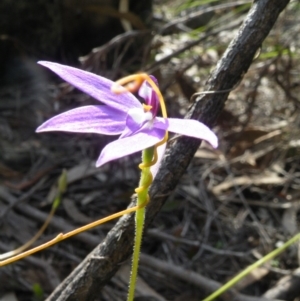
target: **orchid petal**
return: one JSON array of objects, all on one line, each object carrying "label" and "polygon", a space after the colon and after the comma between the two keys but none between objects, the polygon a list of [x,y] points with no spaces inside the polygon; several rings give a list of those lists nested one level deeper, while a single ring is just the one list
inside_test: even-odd
[{"label": "orchid petal", "polygon": [[165,130],[170,130],[168,129],[169,127],[169,118],[157,117],[155,119],[154,117],[153,123],[153,127],[156,128],[162,129]]},{"label": "orchid petal", "polygon": [[[205,140],[209,142],[214,148],[218,147],[218,139],[216,136],[207,126],[200,122],[196,120],[190,119],[186,119],[168,118],[168,131],[183,135],[192,137]],[[155,127],[158,128],[162,128],[160,123],[155,123]],[[156,121],[157,120],[163,121],[165,119],[160,117],[156,117]]]},{"label": "orchid petal", "polygon": [[58,75],[63,79],[82,91],[86,93],[94,98],[99,101],[111,107],[121,111],[126,112],[131,108],[138,108],[142,107],[141,103],[138,100],[134,95],[128,92],[119,94],[116,94],[111,91],[111,88],[114,82],[110,80],[92,73],[71,67],[55,63],[43,61],[39,61],[38,63],[50,69]]},{"label": "orchid petal", "polygon": [[140,132],[134,135],[114,141],[106,145],[102,151],[96,163],[96,168],[108,162],[137,152],[145,149],[149,147],[153,146],[157,143],[162,140],[165,134],[165,131],[160,129],[154,129],[143,132]]},{"label": "orchid petal", "polygon": [[50,119],[37,128],[36,132],[57,131],[73,132],[88,133],[93,133],[109,135],[117,135],[122,133],[125,127],[126,113],[117,110],[106,106],[83,106],[66,112],[58,115]]}]

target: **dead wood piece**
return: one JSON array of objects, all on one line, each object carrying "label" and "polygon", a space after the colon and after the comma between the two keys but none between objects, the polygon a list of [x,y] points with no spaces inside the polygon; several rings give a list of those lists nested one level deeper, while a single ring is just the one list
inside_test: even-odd
[{"label": "dead wood piece", "polygon": [[[168,275],[168,277],[175,277],[184,281],[192,284],[198,287],[207,292],[212,292],[218,289],[222,285],[217,282],[192,271],[187,270],[181,267],[173,265],[145,254],[141,254],[141,264],[152,268],[153,269],[160,271]],[[241,294],[231,289],[222,295],[222,299],[227,301],[271,301],[270,299],[263,297],[253,297]]]},{"label": "dead wood piece", "polygon": [[274,299],[275,298],[285,300],[293,300],[300,295],[300,268],[298,268],[290,275],[285,276],[278,281],[275,286],[270,289],[266,292],[265,292],[263,296],[270,299]]},{"label": "dead wood piece", "polygon": [[[98,297],[100,289],[112,277],[119,267],[120,263],[127,259],[131,255],[134,231],[134,219],[132,215],[122,217],[116,225],[108,234],[105,240],[93,250],[90,254],[57,288],[47,300],[51,301],[94,300]],[[257,51],[272,28],[280,13],[290,1],[288,0],[261,0],[255,1],[236,37],[230,44],[208,81],[205,90],[219,91],[233,88],[241,79],[248,69]],[[146,228],[150,224],[166,200],[168,195],[173,191],[194,155],[201,142],[196,139],[181,137],[175,141],[173,145],[168,150],[159,172],[150,190],[151,201],[147,207]],[[187,117],[199,120],[212,127],[224,106],[228,93],[202,95],[198,96]]]},{"label": "dead wood piece", "polygon": [[174,236],[155,229],[148,229],[147,234],[151,236],[161,240],[164,241],[168,240],[173,242],[176,244],[184,244],[195,247],[201,247],[205,250],[210,252],[216,254],[223,256],[229,256],[244,257],[252,253],[250,252],[252,251],[246,252],[240,252],[228,250],[224,249],[225,250],[215,248],[209,245],[203,243],[199,241],[190,240],[185,238],[179,237]]},{"label": "dead wood piece", "polygon": [[285,183],[287,179],[278,176],[277,174],[268,172],[264,172],[264,173],[254,176],[242,176],[227,180],[216,186],[212,189],[212,192],[217,195],[221,194],[221,192],[235,186],[240,186],[244,185],[248,186],[253,185],[267,185],[271,184],[276,185],[281,185]]}]

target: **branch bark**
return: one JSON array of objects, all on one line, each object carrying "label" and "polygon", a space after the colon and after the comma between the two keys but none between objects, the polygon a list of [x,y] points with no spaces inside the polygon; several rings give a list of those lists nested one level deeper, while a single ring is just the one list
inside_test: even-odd
[{"label": "branch bark", "polygon": [[[47,300],[52,301],[96,300],[100,290],[114,274],[122,262],[128,259],[132,252],[134,231],[134,218],[132,214],[121,218],[107,236],[85,259],[56,289]],[[253,58],[272,28],[280,13],[288,4],[290,0],[258,0],[254,3],[237,35],[230,44],[207,82],[206,91],[218,91],[231,89],[239,82],[250,66]],[[185,137],[181,137],[172,143],[168,149],[160,170],[155,179],[150,190],[150,202],[147,207],[146,228],[159,212],[164,203],[175,188],[180,178],[185,171],[200,144],[199,140]],[[222,110],[229,93],[219,93],[198,96],[186,117],[199,120],[209,126],[213,126],[219,114]],[[133,199],[131,206],[135,203]]]}]

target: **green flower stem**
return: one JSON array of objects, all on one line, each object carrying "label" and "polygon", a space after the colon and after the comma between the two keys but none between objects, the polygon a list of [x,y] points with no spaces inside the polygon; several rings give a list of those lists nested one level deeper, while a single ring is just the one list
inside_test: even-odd
[{"label": "green flower stem", "polygon": [[[144,224],[145,216],[145,207],[142,207],[135,212],[135,218],[136,222],[134,247],[132,261],[132,266],[130,280],[128,296],[127,301],[133,301],[134,297],[136,283],[140,252],[142,240]],[[142,154],[142,162],[145,166],[141,168],[141,176],[139,184],[139,188],[141,187],[145,188],[137,192],[137,205],[140,206],[144,204],[148,201],[148,191],[149,185],[152,181],[152,176],[150,171],[150,167],[145,167],[149,166],[152,160],[154,152],[154,147],[150,147],[152,148],[145,149]]]},{"label": "green flower stem", "polygon": [[277,256],[290,246],[299,240],[300,240],[300,232],[293,237],[281,246],[278,248],[269,253],[248,267],[232,279],[225,284],[212,294],[207,297],[202,301],[211,301],[213,300],[222,294],[233,286],[251,272],[258,267]]}]

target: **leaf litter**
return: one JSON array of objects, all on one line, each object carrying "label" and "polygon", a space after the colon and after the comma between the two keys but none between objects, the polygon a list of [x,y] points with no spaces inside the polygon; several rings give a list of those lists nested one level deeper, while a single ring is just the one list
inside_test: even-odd
[{"label": "leaf litter", "polygon": [[[220,143],[219,150],[214,150],[204,143],[198,150],[194,159],[174,192],[144,237],[143,253],[167,264],[163,270],[151,268],[141,260],[139,276],[148,287],[146,291],[138,286],[138,296],[150,295],[157,300],[183,300],[187,295],[198,300],[205,296],[203,284],[180,278],[171,268],[178,265],[186,271],[192,271],[209,279],[222,283],[299,231],[297,220],[300,193],[299,110],[299,38],[299,26],[292,2],[280,18],[264,44],[261,52],[238,87],[230,93],[226,106],[215,127]],[[111,138],[88,134],[81,136],[63,134],[35,135],[34,130],[43,120],[81,104],[95,104],[75,90],[43,77],[43,89],[34,86],[35,93],[27,94],[25,81],[20,87],[8,86],[1,90],[0,108],[1,148],[0,175],[1,179],[0,196],[1,216],[0,248],[3,253],[19,246],[37,232],[50,209],[56,189],[56,181],[64,167],[68,173],[68,189],[54,219],[38,244],[88,221],[109,215],[126,207],[138,179],[139,156],[134,155],[95,169],[94,163],[100,150],[109,142]],[[160,79],[171,117],[183,116],[190,105],[189,100],[194,93],[199,92],[209,73],[225,49],[232,33],[238,26],[237,18],[230,18],[231,7],[217,12],[206,26],[207,32],[178,26],[175,32],[156,35],[143,50],[154,55],[155,61],[147,60],[135,69],[150,70]],[[0,269],[1,294],[16,294],[17,300],[26,300],[34,294],[33,287],[37,283],[41,286],[45,298],[55,288],[106,234],[113,225],[111,222],[65,242],[16,264]],[[297,245],[267,265],[255,271],[236,288],[242,293],[256,296],[269,295],[279,299],[274,290],[278,281],[299,267]],[[102,291],[101,300],[124,300],[126,295],[123,272],[119,272]],[[117,53],[120,57],[117,68],[110,73],[115,79],[129,71],[118,47],[125,39],[115,40]],[[156,5],[157,22],[173,22],[165,0],[165,5]],[[105,51],[105,45],[81,59],[87,70]],[[195,36],[204,38],[193,46]],[[7,97],[11,100],[9,106],[5,105]],[[112,42],[109,49],[115,49]]]}]

